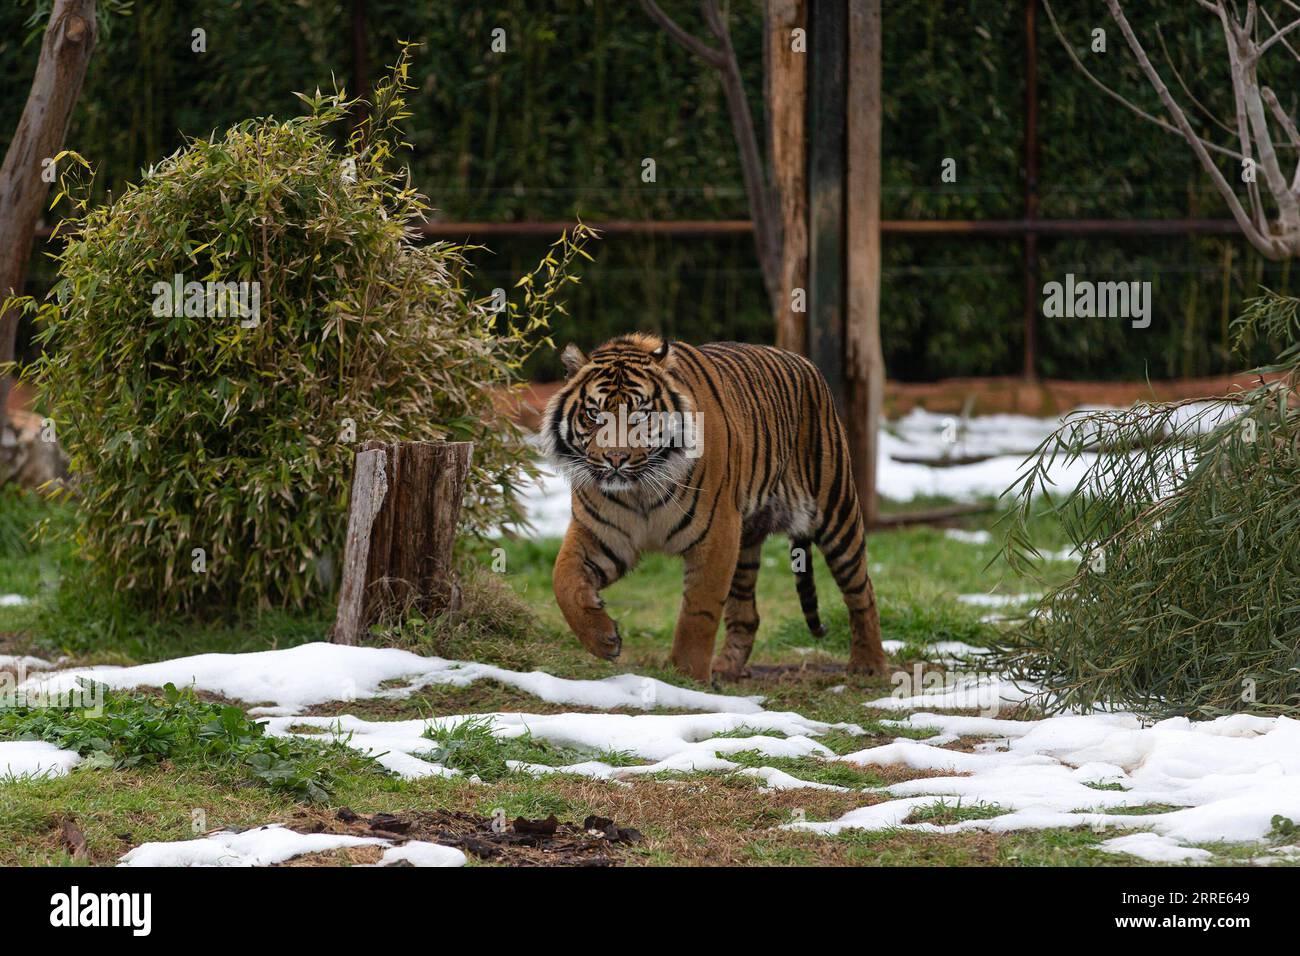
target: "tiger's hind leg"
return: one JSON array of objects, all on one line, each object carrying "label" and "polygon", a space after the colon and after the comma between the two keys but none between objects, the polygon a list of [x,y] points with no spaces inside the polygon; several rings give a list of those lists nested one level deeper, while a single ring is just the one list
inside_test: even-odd
[{"label": "tiger's hind leg", "polygon": [[888,666],[881,642],[881,629],[875,593],[869,574],[864,526],[856,498],[851,504],[851,517],[838,528],[823,527],[817,538],[818,544],[846,603],[849,613],[851,638],[848,672],[872,675],[882,675],[888,673]]},{"label": "tiger's hind leg", "polygon": [[716,677],[727,680],[736,680],[744,676],[746,664],[751,653],[759,623],[755,600],[755,587],[761,560],[762,539],[758,543],[745,547],[740,551],[724,608],[726,631],[725,643],[714,664],[713,671]]}]

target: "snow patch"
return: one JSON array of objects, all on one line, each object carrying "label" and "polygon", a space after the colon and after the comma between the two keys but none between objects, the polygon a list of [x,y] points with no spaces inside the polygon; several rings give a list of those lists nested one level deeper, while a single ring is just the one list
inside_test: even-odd
[{"label": "snow patch", "polygon": [[927,690],[917,695],[885,697],[866,702],[864,706],[886,710],[914,710],[922,708],[951,709],[955,710],[970,709],[988,712],[1014,706],[1039,695],[1040,689],[989,674],[978,674],[971,676],[959,676],[941,687]]},{"label": "snow patch", "polygon": [[[487,721],[492,734],[504,739],[525,736],[589,754],[627,753],[648,763],[621,767],[595,759],[560,767],[516,762],[511,767],[531,774],[572,773],[609,781],[662,772],[729,772],[742,770],[740,765],[717,755],[753,751],[773,757],[835,756],[828,748],[810,738],[835,729],[858,735],[864,730],[856,724],[815,722],[794,713],[765,712],[674,715],[570,714],[547,715],[508,713],[448,716],[406,721],[370,721],[355,717],[274,717],[267,721],[268,734],[319,739],[319,735],[289,730],[294,727],[320,728],[361,752],[371,754],[396,775],[411,778],[458,773],[428,758],[436,746],[425,731],[450,730],[468,720]],[[760,768],[769,786],[791,785],[772,768]],[[741,730],[754,731],[751,737],[718,737]]]},{"label": "snow patch", "polygon": [[424,841],[410,841],[402,845],[393,847],[385,851],[378,866],[388,866],[403,862],[418,867],[455,867],[464,866],[467,861],[463,852],[458,849]]},{"label": "snow patch", "polygon": [[8,655],[0,654],[0,671],[8,671],[22,674],[29,671],[40,670],[48,670],[54,668],[57,664],[38,657],[27,655]]},{"label": "snow patch", "polygon": [[[1204,860],[1209,854],[1187,844],[1214,842],[1257,842],[1269,837],[1274,815],[1300,819],[1300,720],[1234,715],[1203,722],[1177,717],[1151,724],[1130,713],[1067,714],[1028,722],[918,712],[892,725],[961,735],[980,734],[990,737],[972,753],[947,750],[929,742],[901,739],[839,758],[855,763],[965,774],[915,779],[882,788],[894,799],[849,813],[835,821],[796,823],[788,827],[832,834],[842,829],[899,826],[917,802],[940,798],[997,804],[1010,810],[1005,815],[935,828],[934,832],[959,832],[972,829],[1000,832],[1053,827],[1091,827],[1150,830],[1143,838],[1108,840],[1103,848],[1163,862]],[[1108,811],[1153,805],[1178,808],[1142,816]]]},{"label": "snow patch", "polygon": [[1213,854],[1204,849],[1184,847],[1171,839],[1152,832],[1140,832],[1106,840],[1098,846],[1099,850],[1110,853],[1125,854],[1155,863],[1176,863],[1194,861],[1200,862],[1211,859]]},{"label": "snow patch", "polygon": [[303,834],[275,824],[241,832],[224,831],[193,840],[143,843],[123,855],[118,865],[124,867],[255,867],[276,865],[302,855],[358,846],[379,846],[388,847],[378,865],[385,866],[402,860],[418,866],[457,866],[466,864],[466,857],[457,849],[416,841],[396,847],[387,839],[323,833]]},{"label": "snow patch", "polygon": [[1043,593],[1000,594],[992,593],[958,594],[958,602],[978,607],[997,608],[1021,605],[1037,601],[1043,597]]},{"label": "snow patch", "polygon": [[986,530],[980,530],[946,529],[945,538],[963,543],[975,545],[989,544],[992,540],[992,534]]},{"label": "snow patch", "polygon": [[62,749],[53,744],[42,741],[2,741],[0,745],[0,780],[19,778],[64,776],[83,759],[75,752]]},{"label": "snow patch", "polygon": [[[250,711],[257,716],[285,716],[319,704],[368,698],[401,698],[429,685],[467,686],[477,680],[490,679],[526,692],[550,703],[586,706],[598,709],[630,708],[643,709],[666,708],[747,713],[761,711],[761,697],[743,697],[695,691],[634,674],[624,674],[600,680],[579,680],[556,677],[540,671],[520,672],[492,665],[425,657],[395,648],[357,647],[318,642],[284,649],[236,654],[212,653],[130,667],[99,666],[70,669],[27,679],[19,689],[57,692],[76,687],[78,678],[87,677],[115,688],[176,684],[267,707]],[[384,686],[400,680],[400,686]]]}]

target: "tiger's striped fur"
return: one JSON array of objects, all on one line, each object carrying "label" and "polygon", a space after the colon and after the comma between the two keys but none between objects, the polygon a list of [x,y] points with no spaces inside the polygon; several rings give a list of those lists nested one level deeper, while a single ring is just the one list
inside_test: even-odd
[{"label": "tiger's striped fur", "polygon": [[[868,572],[864,524],[852,476],[845,434],[824,379],[807,359],[777,348],[731,343],[694,346],[634,333],[608,341],[586,357],[572,344],[563,353],[569,381],[549,402],[542,427],[550,454],[572,485],[572,520],[556,561],[553,582],[558,605],[574,633],[591,653],[610,660],[620,654],[621,638],[598,593],[632,570],[642,552],[657,551],[685,557],[684,593],[675,631],[671,660],[681,670],[697,679],[741,677],[752,649],[759,621],[754,596],[762,543],[770,533],[788,534],[801,607],[811,631],[821,636],[809,545],[818,544],[849,609],[851,634],[850,672],[883,673],[885,666],[875,594]],[[650,411],[676,413],[698,424],[694,446],[675,447],[664,436],[627,435],[599,427],[621,413],[630,421]],[[726,641],[715,663],[712,652],[720,619],[726,619]]]}]

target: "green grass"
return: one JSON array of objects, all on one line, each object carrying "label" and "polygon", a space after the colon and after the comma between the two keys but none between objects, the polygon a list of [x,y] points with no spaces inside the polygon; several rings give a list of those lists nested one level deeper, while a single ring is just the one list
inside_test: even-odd
[{"label": "green grass", "polygon": [[1153,804],[1125,807],[1097,808],[1094,812],[1102,812],[1117,815],[1139,816],[1166,813],[1182,809],[1173,805]]},{"label": "green grass", "polygon": [[24,490],[13,484],[0,486],[0,559],[20,558],[33,553],[38,549],[38,544],[33,539],[33,529],[46,515],[46,504],[35,492]]},{"label": "green grass", "polygon": [[[957,595],[984,592],[1019,593],[1040,589],[988,564],[998,556],[997,534],[989,544],[973,545],[947,539],[942,528],[910,527],[870,535],[868,546],[872,575],[880,603],[883,638],[906,642],[902,659],[915,658],[923,644],[950,640],[985,646],[997,635],[992,626],[979,620],[988,610],[960,604]],[[848,648],[847,616],[840,595],[819,553],[813,563],[822,618],[830,633],[819,641],[808,632],[800,611],[785,538],[772,538],[765,543],[755,597],[761,621],[752,661],[759,663],[787,663],[801,661],[811,652],[822,652],[842,659]],[[625,578],[603,592],[609,612],[620,625],[626,659],[662,658],[671,642],[676,609],[682,596],[681,559],[649,554]],[[500,541],[506,560],[502,579],[552,627],[563,631],[564,624],[551,596],[551,571],[559,545],[557,539]],[[1065,545],[1046,521],[1035,524],[1042,549],[1058,549]],[[1055,562],[1043,568],[1046,581],[1063,580],[1071,568]],[[969,528],[991,528],[996,518],[983,514],[968,521]]]},{"label": "green grass", "polygon": [[959,798],[954,804],[941,799],[930,805],[914,808],[909,815],[905,822],[910,823],[929,823],[938,826],[946,826],[970,820],[988,819],[1003,815],[1010,811],[998,805],[978,801],[971,804],[963,804]]},{"label": "green grass", "polygon": [[[85,833],[92,863],[108,864],[140,841],[190,839],[196,810],[208,829],[311,820],[345,805],[365,814],[431,808],[579,821],[592,812],[644,831],[647,843],[626,850],[628,864],[885,865],[1132,865],[1133,860],[1094,849],[1104,837],[1086,828],[1015,834],[846,831],[835,838],[775,829],[802,808],[809,819],[834,819],[868,800],[860,791],[889,783],[891,770],[817,759],[767,757],[752,751],[725,755],[743,766],[771,766],[807,780],[850,788],[850,793],[810,790],[757,793],[760,782],[733,774],[671,774],[619,784],[560,774],[537,777],[509,771],[509,760],[557,766],[593,759],[620,766],[641,762],[627,754],[586,752],[524,736],[498,738],[481,719],[430,733],[427,756],[460,770],[462,776],[399,780],[322,733],[307,739],[269,739],[238,709],[182,692],[109,692],[106,717],[96,721],[68,713],[0,712],[0,738],[39,737],[83,752],[88,762],[61,778],[0,783],[0,864],[71,863],[58,838],[62,821],[74,818]],[[455,659],[469,659],[571,677],[598,678],[633,671],[690,686],[668,663],[671,634],[681,591],[681,562],[652,555],[604,596],[625,637],[624,655],[615,663],[592,659],[563,625],[551,593],[550,576],[558,541],[505,541],[506,572],[471,562],[464,575],[466,608],[460,616],[377,629],[371,641]],[[155,620],[83,585],[79,560],[66,546],[0,547],[0,593],[28,594],[33,604],[0,608],[0,653],[71,654],[79,663],[136,663],[202,652],[262,649],[322,639],[333,617],[328,606],[305,616],[271,612],[209,621]],[[900,737],[925,739],[935,731],[892,727],[882,722],[900,715],[863,708],[862,701],[891,692],[887,678],[862,679],[801,665],[842,663],[848,650],[843,604],[819,557],[814,566],[827,638],[817,642],[804,627],[783,540],[766,545],[756,594],[762,619],[754,662],[790,666],[785,676],[752,681],[723,692],[764,695],[767,710],[791,710],[820,721],[858,723],[866,734],[832,731],[818,740],[840,756]],[[941,639],[987,644],[997,633],[956,596],[969,592],[1037,590],[988,566],[997,546],[951,542],[939,528],[909,528],[872,535],[869,545],[886,638],[904,642],[897,663],[919,660],[924,645]],[[387,720],[506,711],[549,713],[584,709],[548,703],[490,680],[461,687],[429,686],[405,699],[337,702],[312,711]],[[0,542],[42,517],[64,521],[61,509],[0,500]],[[913,815],[937,823],[986,818],[1002,808],[938,801]],[[783,736],[743,727],[720,737]],[[1222,846],[1215,859],[1242,861],[1241,850]],[[1042,548],[1063,546],[1044,526]],[[988,528],[994,517],[981,515],[968,526]]]},{"label": "green grass", "polygon": [[361,769],[370,762],[342,742],[325,743],[265,735],[263,725],[252,719],[239,707],[200,700],[192,690],[180,690],[168,683],[161,696],[145,692],[109,690],[100,685],[84,701],[99,704],[92,709],[23,706],[0,709],[0,739],[45,741],[80,754],[85,760],[83,770],[110,769],[120,770],[162,765],[208,769],[234,768],[249,780],[309,801],[320,802],[328,800],[335,776],[340,769]]},{"label": "green grass", "polygon": [[834,863],[852,866],[924,866],[947,867],[991,866],[1125,866],[1144,865],[1141,861],[1096,850],[1096,846],[1106,837],[1081,829],[1054,829],[1015,834],[964,833],[939,835],[899,829],[876,831],[846,830],[833,837],[808,834],[758,838],[746,847],[752,863],[789,866],[824,865],[828,857],[827,843],[832,849]]},{"label": "green grass", "polygon": [[849,763],[824,760],[813,757],[790,758],[769,756],[755,750],[727,754],[721,753],[717,755],[750,768],[769,767],[786,772],[802,780],[856,789],[884,786],[885,781],[881,776]]},{"label": "green grass", "polygon": [[435,745],[416,756],[480,778],[486,782],[495,782],[519,772],[509,766],[510,761],[557,767],[596,759],[614,766],[630,766],[641,762],[628,753],[615,751],[585,752],[536,739],[528,732],[512,737],[499,736],[493,733],[491,718],[470,718],[448,727],[432,727],[424,733]]}]

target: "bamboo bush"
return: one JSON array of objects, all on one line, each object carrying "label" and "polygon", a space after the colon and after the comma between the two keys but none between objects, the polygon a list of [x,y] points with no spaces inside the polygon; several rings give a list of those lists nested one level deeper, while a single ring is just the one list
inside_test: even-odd
[{"label": "bamboo bush", "polygon": [[[1001,650],[1002,663],[1018,678],[1043,686],[1048,707],[1122,706],[1153,714],[1217,714],[1240,710],[1293,714],[1300,705],[1300,356],[1300,299],[1269,293],[1250,301],[1234,332],[1241,347],[1257,336],[1285,343],[1275,363],[1259,370],[1258,385],[1220,400],[1139,405],[1129,409],[1100,411],[1067,420],[1033,455],[1011,489],[1005,555],[1014,569],[1031,572],[1037,555],[1028,538],[1028,520],[1044,507],[1059,519],[1082,560],[1071,580],[1049,592]],[[1074,492],[1053,498],[1047,472],[1055,463],[1086,462],[1086,474]]]},{"label": "bamboo bush", "polygon": [[[58,261],[59,279],[47,303],[26,305],[36,314],[45,353],[30,370],[72,461],[79,542],[93,577],[158,611],[215,612],[228,608],[301,607],[329,594],[336,582],[353,450],[362,440],[469,440],[476,443],[463,524],[476,534],[521,517],[513,491],[532,466],[522,436],[495,403],[545,333],[587,231],[566,235],[506,299],[475,300],[466,292],[466,248],[446,243],[417,244],[410,233],[429,207],[395,163],[408,84],[405,52],[349,137],[338,133],[359,107],[341,94],[302,96],[307,115],[285,121],[269,118],[241,122],[222,135],[190,142],[107,203],[90,208],[84,190]],[[254,323],[234,314],[193,316],[155,309],[157,285],[180,273],[188,281],[260,282],[260,315]]]}]

